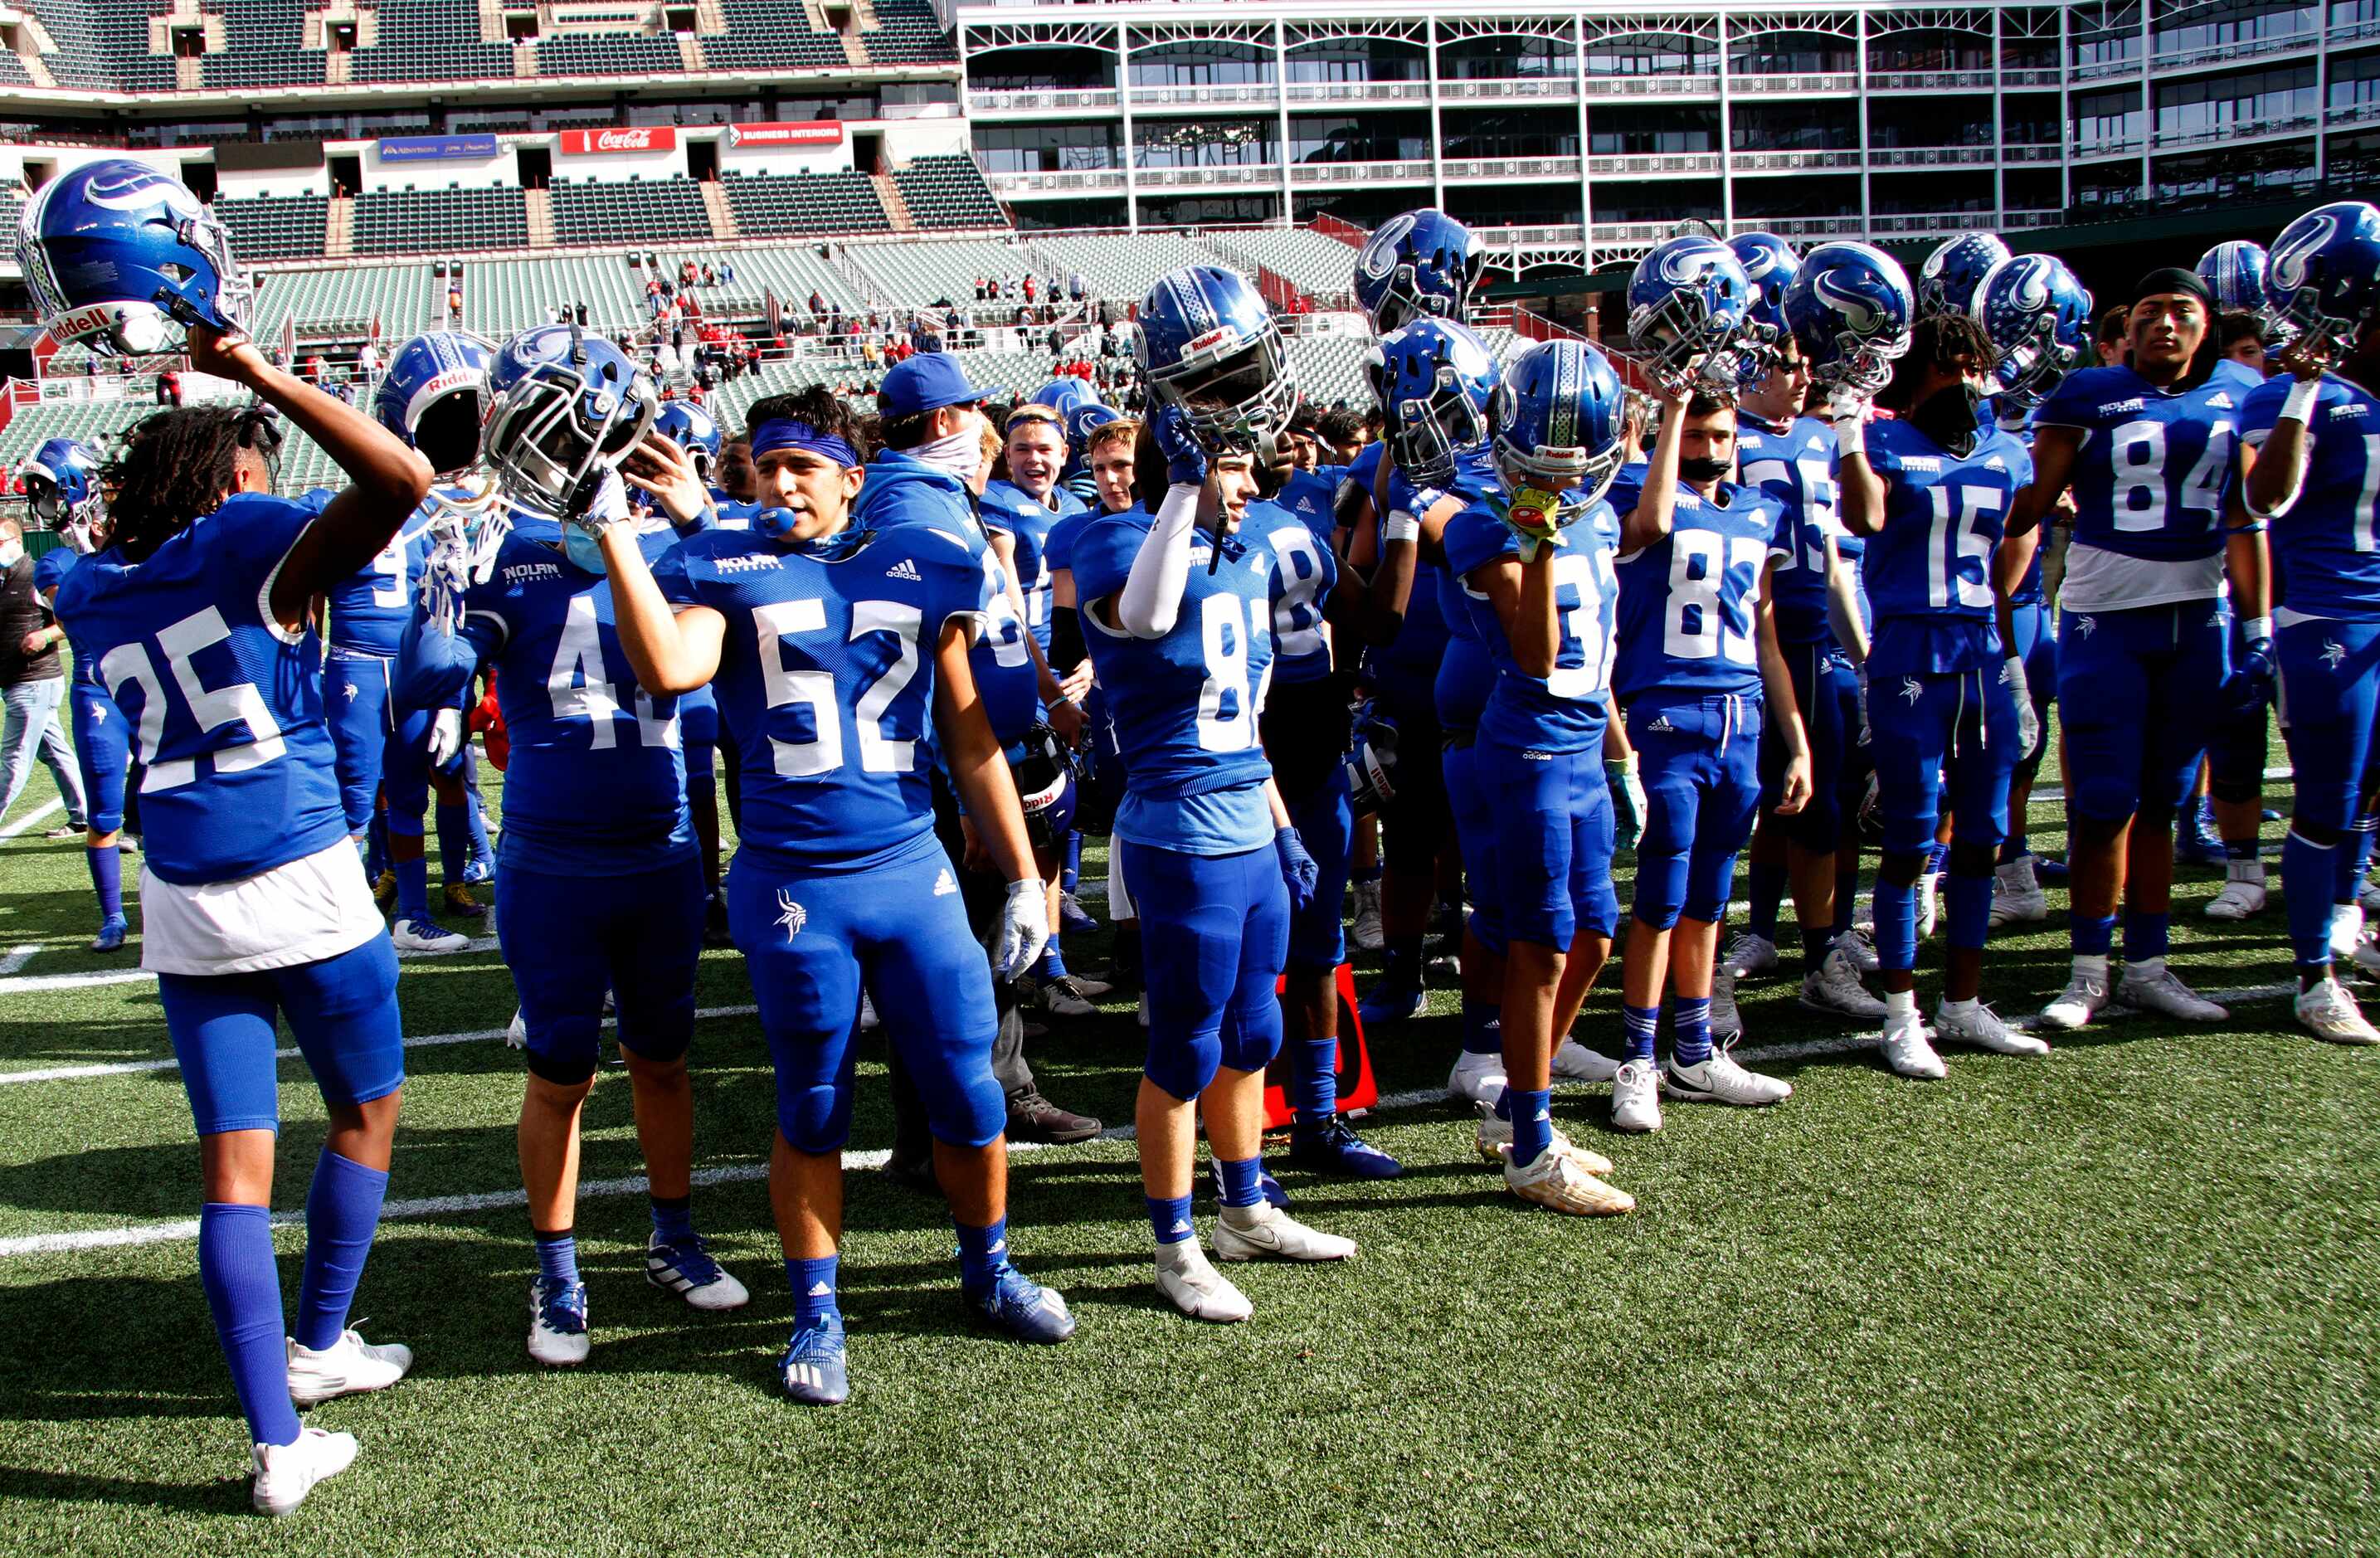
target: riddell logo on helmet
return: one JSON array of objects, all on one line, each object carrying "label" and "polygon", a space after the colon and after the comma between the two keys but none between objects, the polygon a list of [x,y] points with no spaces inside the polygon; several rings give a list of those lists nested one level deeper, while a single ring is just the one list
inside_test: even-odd
[{"label": "riddell logo on helmet", "polygon": [[103,303],[90,306],[58,317],[50,323],[49,330],[54,338],[63,343],[86,334],[106,327],[115,322],[117,305]]},{"label": "riddell logo on helmet", "polygon": [[1196,353],[1235,338],[1237,332],[1231,326],[1226,324],[1203,334],[1187,343],[1184,349],[1187,353]]}]

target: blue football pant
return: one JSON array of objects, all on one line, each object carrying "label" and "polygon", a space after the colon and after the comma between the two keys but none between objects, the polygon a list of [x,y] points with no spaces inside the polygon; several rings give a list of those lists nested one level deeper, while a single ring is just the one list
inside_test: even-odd
[{"label": "blue football pant", "polygon": [[1669,931],[1682,915],[1710,924],[1724,919],[1736,858],[1751,835],[1760,799],[1758,756],[1764,704],[1759,696],[1718,695],[1656,705],[1641,700],[1627,711],[1629,735],[1646,791],[1647,813],[1637,851],[1637,872],[1632,911],[1635,919],[1655,930]]},{"label": "blue football pant", "polygon": [[[2227,613],[2219,602],[2207,601],[2123,611],[2063,614],[2059,634],[2059,698],[2073,786],[2069,808],[2080,817],[2117,823],[2136,814],[2155,823],[2168,822],[2181,797],[2189,793],[2222,702],[2228,669]],[[1871,686],[1871,715],[1877,693]]]},{"label": "blue football pant", "polygon": [[528,1065],[535,1075],[560,1085],[583,1084],[597,1069],[604,992],[613,993],[622,1048],[643,1058],[664,1063],[685,1055],[692,1034],[695,974],[701,948],[705,884],[699,862],[690,854],[660,868],[624,875],[569,877],[511,868],[495,878],[497,929],[504,959],[513,975],[527,1032]]},{"label": "blue football pant", "polygon": [[1489,739],[1475,745],[1475,765],[1496,822],[1493,855],[1506,938],[1567,952],[1581,930],[1608,938],[1615,931],[1620,911],[1610,874],[1616,830],[1599,736],[1586,750],[1560,753],[1518,749]]},{"label": "blue football pant", "polygon": [[355,949],[328,958],[271,970],[212,976],[160,973],[160,998],[199,1136],[249,1129],[278,1130],[276,1018],[285,1020],[325,1102],[338,1105],[366,1102],[395,1091],[403,1084],[403,1044],[395,991],[397,969],[393,944],[384,931]]},{"label": "blue football pant", "polygon": [[1166,1093],[1185,1102],[1197,1097],[1224,1065],[1239,1071],[1262,1071],[1281,1047],[1282,1029],[1277,985],[1289,951],[1289,901],[1276,852],[1269,846],[1227,856],[1198,856],[1118,838],[1127,889],[1140,911],[1150,1016],[1145,1075]]}]

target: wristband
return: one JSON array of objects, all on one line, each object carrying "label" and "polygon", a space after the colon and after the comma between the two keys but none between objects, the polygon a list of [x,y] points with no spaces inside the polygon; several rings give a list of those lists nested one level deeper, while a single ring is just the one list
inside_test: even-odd
[{"label": "wristband", "polygon": [[1404,542],[1411,543],[1417,542],[1421,533],[1421,526],[1418,518],[1407,510],[1399,509],[1390,511],[1381,525],[1381,540],[1388,543]]},{"label": "wristband", "polygon": [[1844,417],[1833,424],[1837,438],[1839,459],[1858,456],[1864,456],[1864,420],[1857,415]]},{"label": "wristband", "polygon": [[2322,385],[2321,380],[2293,381],[2278,415],[2280,419],[2296,420],[2301,424],[2310,424],[2313,410],[2319,396]]},{"label": "wristband", "polygon": [[2268,615],[2244,619],[2240,624],[2243,639],[2251,641],[2260,639],[2271,639],[2273,631],[2272,618]]}]

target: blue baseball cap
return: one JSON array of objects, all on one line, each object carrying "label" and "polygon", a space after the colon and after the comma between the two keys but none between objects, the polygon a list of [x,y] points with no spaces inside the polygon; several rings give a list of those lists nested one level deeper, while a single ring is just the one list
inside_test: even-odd
[{"label": "blue baseball cap", "polygon": [[945,352],[920,352],[893,366],[881,378],[878,394],[879,410],[890,420],[925,413],[949,406],[976,404],[990,398],[993,392],[974,385],[955,357]]}]

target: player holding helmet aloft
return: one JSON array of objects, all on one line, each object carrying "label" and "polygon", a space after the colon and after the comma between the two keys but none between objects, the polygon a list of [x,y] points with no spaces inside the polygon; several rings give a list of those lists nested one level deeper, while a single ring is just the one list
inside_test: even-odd
[{"label": "player holding helmet aloft", "polygon": [[[2050,1029],[2082,1028],[2110,999],[2108,959],[2119,896],[2125,907],[2125,966],[2115,993],[2134,1007],[2195,1021],[2221,1020],[2225,1010],[2195,993],[2166,966],[2175,809],[2189,791],[2220,700],[2271,676],[2262,536],[2225,521],[2236,457],[2240,389],[2211,378],[2212,298],[2195,274],[2168,267],[2142,277],[2126,315],[2131,363],[2076,371],[2049,395],[2034,419],[2034,480],[2018,497],[2006,529],[2011,542],[2030,535],[2062,493],[2073,491],[2074,537],[2061,590],[2060,693],[2073,785],[2070,795],[2072,978],[2040,1018]],[[2226,576],[2250,652],[2236,678],[2227,651]]]},{"label": "player holding helmet aloft", "polygon": [[[837,1280],[856,1031],[864,980],[926,1104],[937,1181],[951,1199],[965,1302],[984,1320],[1021,1341],[1062,1342],[1075,1326],[1060,1296],[1026,1279],[1008,1260],[1004,1097],[992,1070],[993,977],[1013,978],[1047,939],[1046,904],[1007,761],[975,688],[968,650],[1004,591],[999,574],[933,524],[854,525],[851,502],[871,476],[849,411],[821,386],[769,401],[751,432],[763,505],[748,530],[712,529],[686,539],[650,567],[626,526],[600,528],[625,646],[640,682],[671,690],[714,681],[725,731],[742,750],[744,830],[727,883],[731,925],[749,968],[778,1080],[770,1191],[796,1315],[780,1378],[795,1402],[828,1406],[846,1399],[850,1382]],[[991,861],[1010,882],[989,961],[971,927],[949,858],[937,835],[929,774],[941,763]],[[982,420],[956,403],[899,415],[929,424],[953,422],[979,449]],[[933,436],[911,446],[941,456]]]},{"label": "player holding helmet aloft", "polygon": [[[2275,242],[2271,273],[2276,298],[2299,335],[2280,359],[2286,372],[2251,393],[2241,411],[2243,506],[2255,522],[2269,517],[2276,568],[2289,579],[2289,603],[2276,613],[2281,712],[2295,775],[2295,805],[2282,856],[2283,882],[2299,981],[2295,1015],[2318,1038],[2347,1043],[2380,1044],[2380,1035],[2330,973],[2335,922],[2354,904],[2372,834],[2355,824],[2376,808],[2374,727],[2380,699],[2380,212],[2366,202],[2344,201],[2323,206],[2292,223]],[[2358,964],[2375,961],[2359,945]]]},{"label": "player holding helmet aloft", "polygon": [[[687,1067],[705,892],[686,799],[676,700],[640,684],[621,644],[605,556],[571,519],[594,507],[627,514],[615,466],[647,432],[655,402],[652,383],[609,343],[566,325],[545,325],[508,341],[492,364],[485,456],[516,514],[488,578],[468,588],[457,633],[419,617],[406,635],[398,682],[412,702],[451,700],[481,666],[492,670],[510,744],[496,888],[498,933],[520,998],[528,1075],[518,1124],[519,1150],[539,1268],[529,1288],[528,1351],[540,1364],[573,1365],[588,1357],[589,1309],[574,1237],[581,1114],[597,1069],[605,992],[612,993],[651,1194],[647,1278],[705,1312],[738,1308],[748,1295],[710,1256],[691,1218],[692,1094]],[[675,542],[667,526],[651,522],[638,539],[654,554]]]},{"label": "player holding helmet aloft", "polygon": [[[102,920],[90,947],[92,952],[120,951],[129,931],[122,903],[120,839],[128,813],[127,783],[131,734],[102,678],[100,664],[61,619],[50,632],[62,634],[73,650],[74,672],[68,689],[77,765],[84,794],[87,863]],[[106,545],[108,528],[99,453],[79,441],[59,438],[45,441],[18,469],[17,485],[33,515],[55,529],[66,543],[47,550],[35,564],[32,587],[55,615],[56,591],[79,559]]]},{"label": "player holding helmet aloft", "polygon": [[[134,428],[113,467],[110,545],[79,563],[58,589],[58,605],[136,731],[144,815],[143,966],[158,973],[159,993],[199,1134],[204,1201],[199,1222],[198,1267],[251,1441],[254,1506],[285,1515],[358,1453],[352,1436],[301,1427],[295,1407],[396,1382],[412,1361],[407,1348],[366,1345],[346,1319],[380,1218],[403,1077],[395,959],[346,829],[321,702],[321,646],[308,621],[311,600],[377,554],[428,491],[428,465],[364,414],[273,368],[241,333],[249,296],[221,228],[181,184],[137,162],[104,159],[59,176],[41,190],[25,216],[18,254],[52,336],[152,351],[181,325],[193,368],[253,390],[257,405],[163,410]],[[276,1019],[285,1019],[324,1096],[330,1126],[307,1200],[308,1241],[295,1330],[285,1330],[270,1222],[278,1105]],[[310,436],[353,481],[320,510],[272,497],[274,410]]]},{"label": "player holding helmet aloft", "polygon": [[1938,1078],[1946,1075],[1915,1005],[1916,895],[1946,811],[1950,819],[1947,979],[1936,1016],[1937,1035],[2008,1053],[2046,1054],[2046,1042],[2010,1030],[1977,998],[2000,845],[2007,833],[2010,775],[2037,737],[2022,659],[2007,645],[2007,590],[2026,559],[2000,556],[2001,523],[2031,471],[2023,445],[1981,416],[1998,357],[1981,326],[1962,312],[1931,313],[1898,340],[1870,330],[1860,344],[1874,354],[1900,359],[1888,395],[1898,418],[1867,422],[1874,376],[1847,370],[1840,345],[1871,319],[1895,326],[1907,316],[1897,265],[1866,245],[1824,245],[1810,257],[1811,290],[1793,298],[1797,328],[1831,380],[1828,408],[1838,437],[1846,527],[1869,537],[1863,578],[1876,618],[1865,669],[1883,846],[1875,892],[1876,938],[1887,1003],[1882,1050],[1888,1067],[1903,1077]]},{"label": "player holding helmet aloft", "polygon": [[1150,1014],[1147,1059],[1135,1111],[1143,1186],[1157,1247],[1158,1290],[1191,1318],[1230,1322],[1251,1313],[1250,1302],[1203,1257],[1189,1213],[1197,1119],[1204,1116],[1223,1205],[1214,1247],[1225,1260],[1269,1255],[1302,1260],[1339,1260],[1355,1253],[1354,1241],[1311,1231],[1266,1201],[1261,1182],[1262,1074],[1281,1042],[1281,1015],[1275,984],[1287,958],[1291,916],[1313,897],[1317,874],[1273,781],[1257,728],[1277,648],[1277,614],[1287,587],[1281,557],[1270,545],[1237,532],[1257,489],[1256,449],[1269,451],[1297,402],[1281,337],[1262,301],[1236,273],[1196,265],[1161,278],[1140,305],[1137,349],[1155,403],[1151,425],[1172,482],[1154,515],[1138,508],[1090,522],[1073,541],[1070,560],[1086,633],[1128,776],[1111,834],[1143,922]]},{"label": "player holding helmet aloft", "polygon": [[[1442,542],[1449,571],[1461,582],[1464,608],[1495,670],[1469,753],[1492,837],[1464,840],[1466,867],[1475,898],[1499,910],[1475,914],[1474,932],[1501,957],[1495,1094],[1481,1098],[1486,1077],[1463,1089],[1480,1107],[1477,1145],[1521,1199],[1575,1215],[1618,1214],[1633,1210],[1633,1199],[1605,1182],[1609,1161],[1572,1144],[1551,1126],[1549,1089],[1557,1052],[1609,953],[1619,913],[1610,881],[1614,815],[1601,761],[1609,711],[1618,522],[1601,497],[1621,462],[1622,385],[1601,351],[1577,341],[1536,346],[1502,371],[1492,402],[1492,460],[1500,483],[1447,520]],[[1465,1065],[1476,1041],[1466,1021]]]}]

